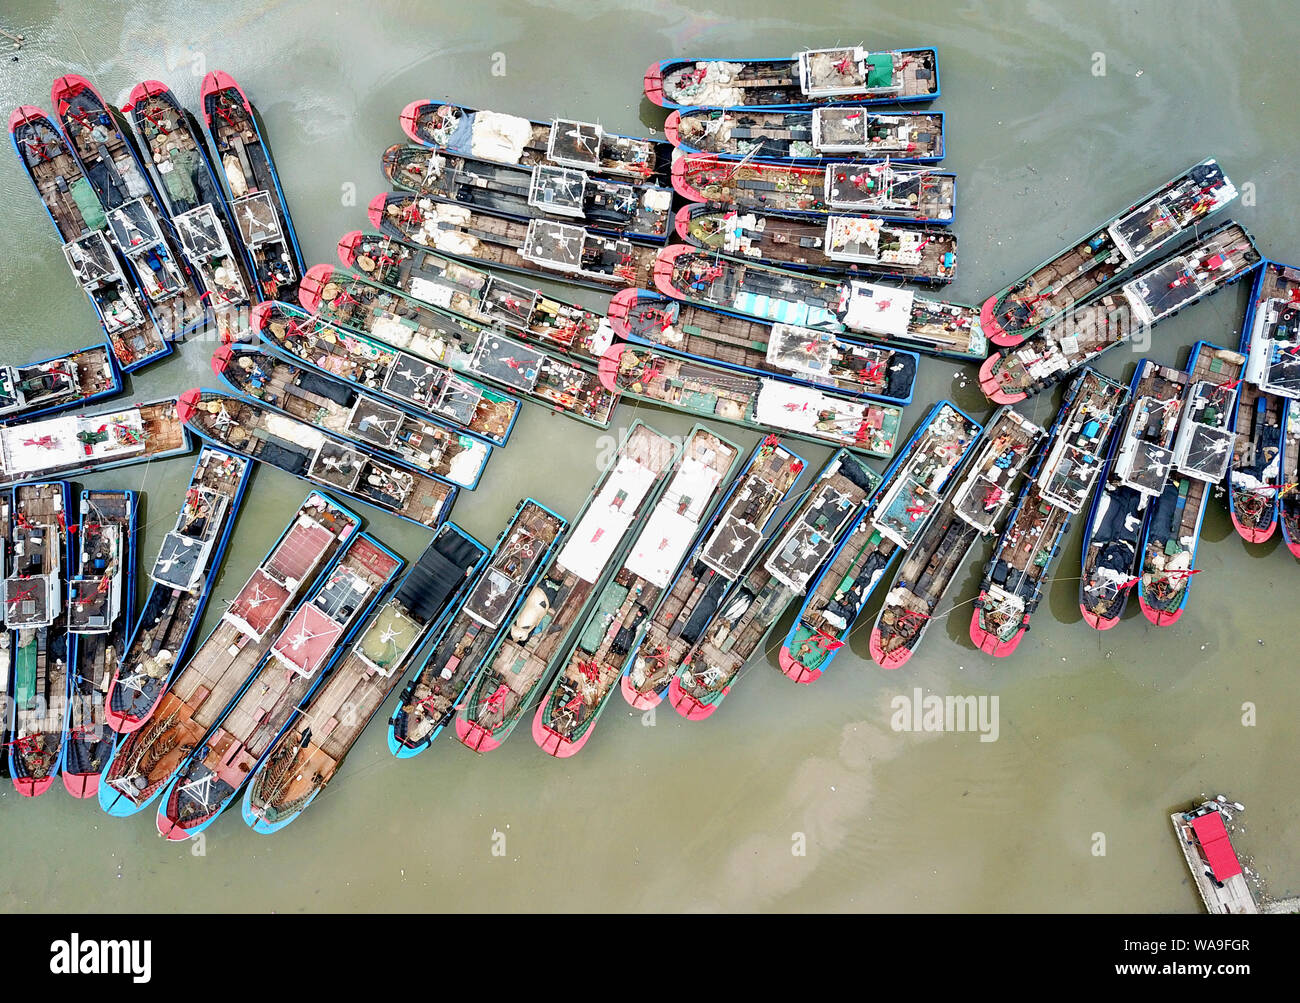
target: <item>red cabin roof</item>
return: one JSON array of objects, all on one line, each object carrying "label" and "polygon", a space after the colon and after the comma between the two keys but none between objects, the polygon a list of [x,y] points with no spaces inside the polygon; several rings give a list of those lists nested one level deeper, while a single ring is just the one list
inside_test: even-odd
[{"label": "red cabin roof", "polygon": [[1241,873],[1242,869],[1225,828],[1223,820],[1219,812],[1213,811],[1193,819],[1191,824],[1216,880],[1222,882]]}]

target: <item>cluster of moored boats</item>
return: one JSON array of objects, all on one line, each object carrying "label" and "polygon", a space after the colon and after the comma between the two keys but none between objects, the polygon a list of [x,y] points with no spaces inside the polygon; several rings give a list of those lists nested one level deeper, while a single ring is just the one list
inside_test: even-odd
[{"label": "cluster of moored boats", "polygon": [[[0,374],[0,539],[3,544],[6,768],[21,794],[38,795],[55,783],[121,817],[154,806],[160,833],[188,839],[234,803],[257,832],[282,829],[318,796],[381,707],[395,757],[415,757],[447,729],[473,751],[496,749],[527,716],[535,743],[556,758],[578,753],[617,694],[634,709],[667,705],[691,721],[711,716],[750,664],[776,647],[781,671],[801,684],[819,679],[878,595],[868,648],[878,666],[897,669],[914,653],[977,539],[996,539],[970,616],[971,641],[996,657],[1016,649],[1055,570],[1064,533],[1087,512],[1078,599],[1086,622],[1102,630],[1117,624],[1132,594],[1151,624],[1174,623],[1188,603],[1201,521],[1219,483],[1243,538],[1262,543],[1277,529],[1300,552],[1300,269],[1265,261],[1242,225],[1205,222],[1237,196],[1216,160],[1195,164],[978,306],[946,302],[902,283],[942,285],[955,275],[955,175],[934,168],[945,152],[943,113],[895,108],[939,95],[936,51],[841,47],[772,60],[664,60],[645,73],[646,96],[669,110],[664,143],[561,118],[546,123],[436,100],[412,101],[397,118],[408,139],[379,157],[391,189],[368,204],[369,228],[341,236],[337,263],[305,264],[264,135],[244,91],[223,72],[203,79],[201,125],[158,80],[139,84],[118,112],[81,76],[54,83],[54,115],[23,105],[9,120],[14,143],[103,330],[103,342]],[[448,521],[459,493],[475,490],[494,451],[506,447],[524,402],[606,429],[624,397],[699,418],[682,441],[634,420],[573,520],[525,497],[490,547]],[[1090,367],[1100,354],[1248,274],[1255,284],[1239,345],[1195,344],[1183,370],[1142,359],[1127,386]],[[194,638],[258,462],[308,482],[306,498],[204,640]],[[191,480],[137,600],[137,500],[133,492],[73,488],[69,477],[189,452],[200,443]],[[222,387],[73,415],[200,328],[221,334],[210,364]],[[908,432],[903,415],[924,356],[980,361],[979,386],[997,410],[981,421],[942,399]],[[356,501],[431,529],[433,541],[410,562],[365,529]],[[1047,429],[1015,410],[1016,403],[1061,383],[1064,400]],[[603,311],[542,291],[543,278],[611,294]],[[728,439],[715,423],[761,431],[753,450]],[[832,447],[830,460],[810,471],[798,442]]]}]

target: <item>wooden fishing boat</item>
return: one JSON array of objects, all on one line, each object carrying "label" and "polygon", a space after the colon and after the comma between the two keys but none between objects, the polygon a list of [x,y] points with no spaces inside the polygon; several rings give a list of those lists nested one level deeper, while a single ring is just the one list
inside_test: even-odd
[{"label": "wooden fishing boat", "polygon": [[403,690],[388,723],[388,749],[400,760],[422,753],[449,724],[484,663],[484,659],[539,578],[569,523],[533,499],[524,499],[496,542],[486,570],[474,583],[455,615],[439,632],[423,664]]},{"label": "wooden fishing boat", "polygon": [[1154,327],[1157,323],[1242,278],[1262,260],[1251,236],[1240,224],[1229,221],[1192,244],[1165,256],[1114,291],[1103,288],[1073,305],[1068,323],[1053,324],[1022,341],[1017,347],[992,353],[980,367],[980,385],[987,398],[998,404],[1015,403],[1052,385],[1117,345],[1127,342],[1136,331]]},{"label": "wooden fishing boat", "polygon": [[1272,536],[1277,526],[1277,498],[1281,458],[1282,428],[1286,399],[1263,391],[1253,384],[1243,381],[1238,388],[1235,424],[1236,436],[1230,459],[1227,481],[1227,501],[1234,528],[1243,539],[1252,543],[1263,543]]},{"label": "wooden fishing boat", "polygon": [[320,487],[354,497],[380,509],[432,530],[446,520],[459,489],[408,467],[399,466],[380,457],[369,448],[326,432],[317,426],[274,411],[246,398],[195,388],[180,395],[177,412],[195,434],[214,445],[277,468]]},{"label": "wooden fishing boat", "polygon": [[1288,399],[1286,405],[1280,474],[1281,486],[1278,493],[1279,518],[1283,539],[1293,556],[1300,559],[1300,492],[1297,488],[1300,484],[1300,405],[1293,403],[1293,399]]},{"label": "wooden fishing boat", "polygon": [[180,340],[208,326],[213,318],[205,288],[175,249],[175,237],[168,227],[161,202],[124,123],[84,77],[69,74],[55,79],[50,96],[70,148],[106,213],[108,235],[132,266],[132,278],[167,341]]},{"label": "wooden fishing boat", "polygon": [[73,517],[67,481],[22,484],[13,488],[10,501],[9,547],[4,585],[4,625],[12,634],[12,664],[10,680],[8,768],[18,794],[30,798],[47,792],[63,768],[66,750],[70,663],[75,659],[76,638],[68,634],[64,584],[76,553],[69,546],[68,520]]},{"label": "wooden fishing boat", "polygon": [[811,584],[798,615],[778,653],[780,671],[795,682],[806,684],[820,678],[848,637],[861,612],[899,554],[907,551],[921,534],[940,505],[944,491],[978,441],[983,427],[949,402],[941,400],[928,411],[885,474],[881,486],[863,506],[857,520]]},{"label": "wooden fishing boat", "polygon": [[398,239],[493,268],[603,289],[649,284],[657,247],[554,219],[522,220],[408,193],[382,193],[370,202],[367,216],[374,227]]},{"label": "wooden fishing boat", "polygon": [[919,358],[916,353],[783,323],[771,324],[685,303],[648,290],[623,290],[610,300],[608,317],[614,333],[638,345],[660,349],[695,360],[761,376],[773,375],[779,378],[840,391],[855,396],[905,404],[911,400]]},{"label": "wooden fishing boat", "polygon": [[176,772],[160,796],[156,819],[159,833],[171,841],[182,841],[206,829],[241,792],[248,779],[259,769],[300,708],[318,691],[356,632],[403,566],[404,560],[365,531],[352,537],[313,595],[294,612],[258,668]]},{"label": "wooden fishing boat", "polygon": [[692,107],[670,112],[664,126],[665,137],[678,149],[687,153],[704,153],[728,159],[823,163],[837,160],[889,158],[916,163],[938,162],[944,155],[944,114],[940,112],[869,112],[857,105],[833,106],[791,111],[743,110]]},{"label": "wooden fishing boat", "polygon": [[149,574],[150,586],[140,614],[120,651],[106,693],[105,721],[110,729],[123,735],[136,731],[149,718],[186,654],[217,579],[253,467],[252,461],[204,444],[200,451],[188,486],[179,505],[174,527],[167,532]]},{"label": "wooden fishing boat", "polygon": [[[320,589],[340,552],[361,527],[361,518],[317,491],[312,491],[194,654],[177,673],[180,656],[155,677],[162,681],[150,711],[119,741],[103,771],[99,794],[99,805],[112,816],[127,817],[148,806],[265,659],[298,600]],[[136,669],[149,674],[148,664]],[[123,664],[135,666],[129,657]]]},{"label": "wooden fishing boat", "polygon": [[443,482],[473,489],[477,486],[492,451],[492,447],[427,416],[421,417],[361,392],[355,386],[285,360],[256,346],[220,346],[212,356],[212,370],[233,390],[272,409],[369,448],[379,456],[430,475]]},{"label": "wooden fishing boat", "polygon": [[562,359],[508,336],[495,326],[477,324],[441,309],[327,265],[314,265],[308,272],[299,291],[300,303],[318,319],[358,332],[418,358],[489,381],[558,413],[603,428],[608,426],[619,397],[602,386],[595,373],[571,361]]},{"label": "wooden fishing boat", "polygon": [[757,108],[800,109],[822,104],[870,104],[930,101],[940,94],[937,53],[932,47],[873,52],[859,45],[798,51],[791,57],[763,59],[673,58],[653,62],[644,75],[644,93],[655,104],[669,108],[700,106],[746,109]]},{"label": "wooden fishing boat", "polygon": [[885,458],[893,455],[903,412],[900,406],[878,403],[780,379],[749,376],[720,365],[621,344],[609,350],[599,369],[603,385],[628,397],[660,405],[692,415],[736,424],[770,433],[788,435],[819,444],[846,447],[868,455]]},{"label": "wooden fishing boat", "polygon": [[106,211],[67,143],[50,120],[39,108],[23,105],[10,114],[9,132],[20,161],[63,243],[63,254],[76,281],[91,303],[119,368],[128,373],[170,354],[171,348],[128,273],[133,267],[127,259],[120,259],[104,232],[108,227]]},{"label": "wooden fishing boat", "polygon": [[[990,418],[967,469],[901,560],[897,577],[885,597],[870,634],[869,649],[874,663],[885,669],[898,669],[912,657],[977,538],[1000,531],[1001,524],[1016,496],[1016,483],[1022,471],[1034,460],[1046,431],[1006,406]],[[846,578],[832,597],[848,596],[854,582]],[[849,542],[840,553],[847,553],[853,545]]]},{"label": "wooden fishing boat", "polygon": [[1088,367],[1067,389],[1059,412],[1031,475],[1032,481],[1026,484],[985,568],[969,626],[970,639],[986,654],[1005,658],[1017,648],[1029,626],[1073,516],[1081,510],[1099,478],[1110,439],[1121,418],[1129,388]]},{"label": "wooden fishing boat", "polygon": [[746,663],[762,648],[778,620],[835,551],[881,483],[881,476],[845,450],[836,451],[777,531],[751,561],[740,580],[710,619],[699,627],[698,639],[675,667],[667,694],[670,705],[687,720],[701,720],[711,715],[731,691]]},{"label": "wooden fishing boat", "polygon": [[259,129],[253,107],[238,84],[228,74],[219,71],[206,74],[200,90],[205,129],[222,168],[218,171],[229,216],[233,220],[254,287],[255,299],[293,299],[305,267],[287,204],[267,143]]},{"label": "wooden fishing boat", "polygon": [[594,230],[625,235],[631,239],[663,244],[670,232],[672,189],[649,183],[594,176],[578,168],[539,164],[528,167],[498,163],[415,145],[397,144],[386,149],[380,165],[393,186],[418,195],[525,220],[558,217],[577,220]]},{"label": "wooden fishing boat", "polygon": [[484,580],[480,573],[489,551],[450,521],[441,526],[432,543],[391,594],[358,631],[357,640],[313,696],[309,698],[245,785],[241,806],[245,823],[261,834],[270,834],[287,826],[312,803],[341,767],[342,762],[369,722],[402,677],[405,662],[419,649],[427,633],[448,618],[472,588]]},{"label": "wooden fishing boat", "polygon": [[955,277],[958,238],[947,227],[896,222],[880,217],[835,214],[820,218],[759,210],[733,210],[693,202],[677,210],[675,231],[682,240],[702,249],[772,265],[829,275],[868,275],[933,284],[949,283]]},{"label": "wooden fishing boat", "polygon": [[1241,354],[1200,341],[1193,346],[1188,365],[1189,378],[1174,442],[1171,474],[1160,495],[1156,498],[1144,529],[1139,580],[1136,587],[1141,610],[1150,622],[1160,627],[1176,623],[1186,607],[1201,529],[1211,487],[1226,475],[1235,439],[1236,399],[1246,359]]},{"label": "wooden fishing boat", "polygon": [[92,414],[61,415],[0,427],[0,487],[23,481],[81,474],[188,453],[191,448],[190,439],[177,414],[177,398],[130,405]]},{"label": "wooden fishing boat", "polygon": [[1079,602],[1084,621],[1098,630],[1107,630],[1118,624],[1137,580],[1142,534],[1151,509],[1150,500],[1160,497],[1171,473],[1174,439],[1177,432],[1188,373],[1144,359],[1139,360],[1130,388],[1130,404],[1123,428],[1113,437],[1105,468],[1107,472],[1093,498],[1083,539]]},{"label": "wooden fishing boat", "polygon": [[909,290],[876,284],[855,278],[822,277],[804,271],[784,269],[676,243],[660,251],[653,270],[654,287],[667,296],[741,316],[836,333],[847,332],[873,336],[929,354],[966,360],[983,358],[987,350],[976,307],[923,298]]},{"label": "wooden fishing boat", "polygon": [[416,143],[457,155],[471,156],[500,163],[528,166],[554,165],[637,179],[651,178],[660,172],[671,148],[665,142],[608,133],[599,125],[560,118],[544,123],[505,114],[426,99],[410,102],[399,115],[403,132]]},{"label": "wooden fishing boat", "polygon": [[136,562],[137,498],[132,490],[82,490],[80,500],[80,519],[76,534],[77,562],[70,567],[68,579],[68,631],[77,638],[69,685],[68,736],[62,772],[63,787],[74,797],[87,798],[96,796],[101,770],[110,756],[115,736],[106,721],[106,695],[120,658],[124,653],[134,614]]},{"label": "wooden fishing boat", "polygon": [[564,644],[616,566],[663,492],[669,471],[675,466],[680,450],[671,439],[637,420],[633,422],[556,553],[504,632],[485,655],[481,671],[459,704],[455,724],[457,738],[470,749],[484,753],[500,746],[546,688],[568,648]]},{"label": "wooden fishing boat", "polygon": [[993,343],[1008,348],[1061,316],[1100,289],[1107,287],[1132,271],[1138,263],[1184,235],[1211,214],[1233,201],[1238,193],[1214,159],[1207,159],[1193,166],[1117,214],[987,300],[981,305],[981,325]]},{"label": "wooden fishing boat", "polygon": [[61,355],[24,365],[0,365],[0,423],[26,420],[60,411],[118,393],[122,387],[122,379],[107,345],[102,342]]},{"label": "wooden fishing boat", "polygon": [[497,274],[385,235],[355,231],[345,234],[337,244],[340,261],[375,283],[479,324],[501,327],[525,341],[585,363],[596,361],[613,340],[603,314],[554,297],[534,287],[520,285]]},{"label": "wooden fishing boat", "polygon": [[280,354],[315,370],[359,386],[383,399],[436,416],[493,445],[505,445],[523,406],[517,399],[441,367],[364,336],[344,331],[308,314],[298,306],[276,301],[265,301],[252,308],[251,326],[262,342]]},{"label": "wooden fishing boat", "polygon": [[627,656],[619,685],[624,698],[633,708],[645,710],[659,705],[679,664],[697,640],[700,628],[707,623],[762,545],[780,509],[788,499],[803,470],[805,461],[770,435],[760,442],[701,532],[654,615],[648,620],[641,645]]},{"label": "wooden fishing boat", "polygon": [[688,433],[683,452],[667,486],[614,576],[606,582],[584,623],[559,662],[562,667],[540,702],[532,723],[532,736],[540,748],[556,758],[571,758],[589,741],[601,713],[609,705],[624,671],[639,650],[650,620],[655,616],[692,545],[721,496],[740,456],[739,447],[699,424]]},{"label": "wooden fishing boat", "polygon": [[821,201],[827,214],[841,211],[944,225],[952,223],[955,215],[957,174],[916,167],[898,168],[886,162],[832,164],[825,167]]}]

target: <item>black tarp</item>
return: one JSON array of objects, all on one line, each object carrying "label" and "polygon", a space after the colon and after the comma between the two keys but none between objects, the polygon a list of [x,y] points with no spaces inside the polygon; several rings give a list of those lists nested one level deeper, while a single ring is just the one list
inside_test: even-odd
[{"label": "black tarp", "polygon": [[300,475],[306,472],[310,463],[310,451],[284,443],[266,440],[258,456],[261,461],[296,475]]},{"label": "black tarp", "polygon": [[421,556],[397,592],[397,598],[416,620],[426,623],[432,622],[438,617],[447,601],[466,579],[466,571],[481,557],[481,551],[457,532],[444,528]]},{"label": "black tarp", "polygon": [[341,405],[350,406],[355,398],[355,390],[348,385],[309,370],[304,368],[299,374],[295,382],[298,387],[307,392],[321,396]]}]

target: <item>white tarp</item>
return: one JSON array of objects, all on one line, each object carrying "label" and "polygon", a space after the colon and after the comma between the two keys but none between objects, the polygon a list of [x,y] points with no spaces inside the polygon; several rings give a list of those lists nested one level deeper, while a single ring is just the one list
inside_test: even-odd
[{"label": "white tarp", "polygon": [[864,416],[864,406],[833,398],[814,388],[770,380],[761,380],[759,396],[756,406],[756,420],[761,423],[803,434],[814,433],[820,438],[825,436],[826,432],[816,429],[820,413],[834,411],[841,432],[853,433]]},{"label": "white tarp", "polygon": [[[137,408],[109,414],[88,416],[64,416],[0,429],[4,474],[11,478],[17,478],[29,473],[83,464],[142,453],[145,449],[143,421]],[[91,444],[77,440],[78,433],[98,434],[102,431],[109,437],[103,441]],[[122,432],[132,441],[123,441]]]},{"label": "white tarp", "polygon": [[668,586],[673,572],[689,548],[721,477],[716,467],[690,457],[684,460],[637,540],[625,564],[628,570],[662,589]]},{"label": "white tarp", "polygon": [[521,117],[488,111],[480,111],[475,114],[472,127],[471,154],[479,158],[508,163],[518,163],[532,135],[532,125],[530,121]]},{"label": "white tarp", "polygon": [[870,333],[884,337],[903,337],[909,331],[914,295],[911,291],[852,280],[841,285],[839,309],[845,327],[851,330]]},{"label": "white tarp", "polygon": [[590,584],[596,581],[632,522],[643,499],[657,479],[655,472],[630,458],[622,457],[577,525],[558,557],[559,563]]}]

